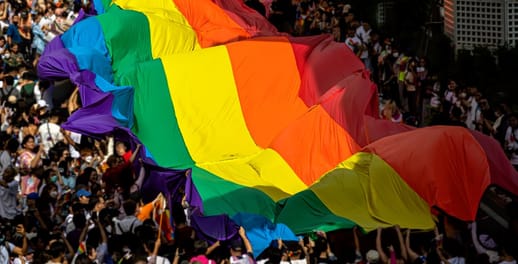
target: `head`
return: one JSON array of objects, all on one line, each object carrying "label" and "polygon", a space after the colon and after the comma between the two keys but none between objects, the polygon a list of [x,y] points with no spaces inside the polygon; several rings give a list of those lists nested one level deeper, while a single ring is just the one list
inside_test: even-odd
[{"label": "head", "polygon": [[193,253],[195,256],[200,255],[205,255],[206,252],[208,247],[208,243],[205,241],[202,240],[198,240],[194,242],[194,251]]},{"label": "head", "polygon": [[122,156],[127,152],[127,147],[124,142],[117,141],[119,142],[116,142],[115,146],[115,150],[117,154],[117,155]]},{"label": "head", "polygon": [[27,150],[31,151],[35,149],[36,145],[34,136],[30,135],[28,135],[24,137],[22,141],[22,147]]},{"label": "head", "polygon": [[18,15],[14,15],[12,18],[12,24],[17,26],[19,24],[20,18]]},{"label": "head", "polygon": [[[10,75],[5,75],[3,81],[4,81],[6,86],[12,86],[14,83],[14,77]],[[15,43],[14,45],[16,45]]]},{"label": "head", "polygon": [[19,48],[18,44],[15,43],[11,45],[10,50],[13,54],[16,53],[18,53],[19,49]]},{"label": "head", "polygon": [[63,242],[59,241],[56,241],[51,244],[50,245],[48,252],[48,253],[53,261],[54,259],[54,262],[60,262],[64,259],[66,250],[65,244]]},{"label": "head", "polygon": [[379,261],[379,253],[375,250],[369,250],[366,255],[366,258],[369,263],[378,263]]},{"label": "head", "polygon": [[123,205],[124,212],[125,212],[127,216],[132,216],[136,214],[137,210],[137,204],[135,201],[131,200],[128,200],[124,202]]},{"label": "head", "polygon": [[242,256],[244,252],[243,250],[243,246],[241,241],[239,240],[235,240],[231,242],[230,252],[231,256],[238,257]]},{"label": "head", "polygon": [[5,150],[12,154],[16,153],[20,145],[18,141],[19,140],[13,139],[15,138],[11,138],[6,142],[5,146]]},{"label": "head", "polygon": [[454,80],[450,80],[448,83],[448,90],[451,91],[455,91],[457,87],[457,85],[455,81]]},{"label": "head", "polygon": [[15,168],[11,166],[9,167],[8,167],[4,170],[3,179],[3,180],[8,183],[12,182],[17,174],[17,172]]}]

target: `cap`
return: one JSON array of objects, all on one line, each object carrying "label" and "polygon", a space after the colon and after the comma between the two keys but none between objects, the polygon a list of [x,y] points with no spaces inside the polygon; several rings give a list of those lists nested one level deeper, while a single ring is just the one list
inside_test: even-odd
[{"label": "cap", "polygon": [[378,263],[379,259],[379,253],[375,250],[369,250],[366,255],[366,258],[369,263]]},{"label": "cap", "polygon": [[76,194],[78,198],[83,196],[90,197],[91,195],[92,194],[88,191],[84,189],[80,189],[82,190],[79,190]]},{"label": "cap", "polygon": [[48,105],[46,101],[44,100],[38,100],[37,104],[39,105],[37,106],[41,108],[48,107]]},{"label": "cap", "polygon": [[231,249],[237,251],[243,250],[242,249],[242,244],[240,240],[233,240],[230,245],[231,245]]}]

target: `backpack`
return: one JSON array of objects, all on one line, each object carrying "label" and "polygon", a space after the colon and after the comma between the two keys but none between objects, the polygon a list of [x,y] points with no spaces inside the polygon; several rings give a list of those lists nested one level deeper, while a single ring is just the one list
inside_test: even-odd
[{"label": "backpack", "polygon": [[115,231],[113,235],[112,236],[112,243],[109,243],[117,249],[120,250],[125,246],[129,247],[132,251],[137,249],[140,242],[138,241],[140,241],[137,236],[133,231],[134,225],[137,220],[138,222],[138,219],[134,219],[130,226],[128,230],[124,231],[121,227],[120,223],[117,223],[116,226],[121,232],[118,236]]},{"label": "backpack", "polygon": [[34,93],[35,84],[33,83],[23,85],[20,92],[21,99],[22,97],[25,101],[27,106],[31,106],[35,104],[36,102],[35,96]]},{"label": "backpack", "polygon": [[12,86],[11,87],[8,91],[6,95],[4,88],[1,88],[0,90],[1,96],[0,100],[3,104],[3,102],[7,102],[7,101],[9,97],[12,93],[15,88],[16,87]]}]

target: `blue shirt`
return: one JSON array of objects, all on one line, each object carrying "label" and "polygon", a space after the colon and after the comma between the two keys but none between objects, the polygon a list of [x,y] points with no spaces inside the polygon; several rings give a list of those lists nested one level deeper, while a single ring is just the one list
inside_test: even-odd
[{"label": "blue shirt", "polygon": [[7,36],[10,36],[12,40],[12,43],[14,43],[18,44],[22,42],[22,39],[19,33],[18,28],[18,27],[13,24],[10,24],[8,27],[7,32]]}]

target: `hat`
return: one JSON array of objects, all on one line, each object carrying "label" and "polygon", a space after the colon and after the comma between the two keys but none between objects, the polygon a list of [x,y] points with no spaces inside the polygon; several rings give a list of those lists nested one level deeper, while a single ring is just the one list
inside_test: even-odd
[{"label": "hat", "polygon": [[92,194],[88,191],[84,189],[80,189],[82,190],[79,190],[76,194],[78,198],[82,197],[83,196],[90,197],[91,195]]},{"label": "hat", "polygon": [[375,250],[369,250],[366,255],[366,258],[369,263],[378,263],[379,259],[379,253]]},{"label": "hat", "polygon": [[231,249],[235,251],[239,251],[242,250],[242,244],[240,240],[233,240],[230,245],[231,245]]},{"label": "hat", "polygon": [[37,105],[38,103],[38,107],[43,108],[48,107],[48,105],[46,101],[44,100],[38,100]]}]

